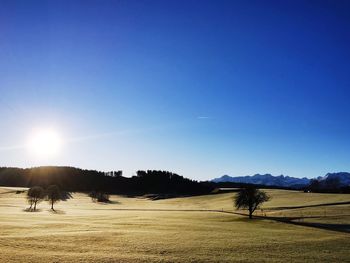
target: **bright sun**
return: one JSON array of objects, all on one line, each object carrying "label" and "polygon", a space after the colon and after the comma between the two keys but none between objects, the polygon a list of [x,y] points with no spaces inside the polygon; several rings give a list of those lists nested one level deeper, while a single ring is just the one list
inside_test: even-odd
[{"label": "bright sun", "polygon": [[34,133],[29,140],[28,145],[28,149],[33,153],[39,156],[50,156],[58,153],[61,147],[62,143],[61,138],[57,132],[53,130],[49,129],[44,129],[46,130],[39,130]]}]

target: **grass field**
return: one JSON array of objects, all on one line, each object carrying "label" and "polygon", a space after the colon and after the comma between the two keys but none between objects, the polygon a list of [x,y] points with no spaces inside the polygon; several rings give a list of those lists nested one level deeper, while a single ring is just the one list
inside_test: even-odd
[{"label": "grass field", "polygon": [[350,262],[350,195],[332,194],[317,194],[278,190],[269,190],[272,200],[264,204],[263,210],[257,211],[257,218],[252,220],[238,214],[245,211],[235,211],[232,206],[232,193],[151,201],[144,198],[129,198],[113,195],[111,204],[92,203],[90,198],[80,193],[73,194],[73,198],[57,204],[56,213],[50,212],[48,202],[39,203],[39,212],[24,212],[27,206],[24,193],[16,194],[16,188],[0,188],[0,262]]}]

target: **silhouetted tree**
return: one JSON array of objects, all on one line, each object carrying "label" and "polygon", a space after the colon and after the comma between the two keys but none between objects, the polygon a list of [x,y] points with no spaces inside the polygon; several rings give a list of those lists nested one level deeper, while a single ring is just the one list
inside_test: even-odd
[{"label": "silhouetted tree", "polygon": [[52,185],[48,187],[46,191],[47,199],[50,202],[51,206],[51,210],[55,211],[54,210],[54,206],[53,208],[54,203],[55,203],[61,200],[61,193],[59,187],[56,185]]},{"label": "silhouetted tree", "polygon": [[109,198],[110,198],[109,194],[100,192],[101,193],[98,193],[97,197],[97,201],[100,202],[106,202],[104,203],[110,202]]},{"label": "silhouetted tree", "polygon": [[320,191],[320,182],[316,179],[311,179],[308,187],[311,192],[316,192]]},{"label": "silhouetted tree", "polygon": [[109,198],[110,198],[109,194],[103,192],[99,192],[93,191],[89,193],[89,195],[92,199],[93,202],[110,202]]},{"label": "silhouetted tree", "polygon": [[265,192],[255,188],[254,186],[248,186],[248,187],[240,189],[239,191],[236,195],[234,199],[234,205],[235,205],[237,209],[244,208],[248,209],[249,213],[249,218],[252,219],[252,215],[255,210],[263,203],[269,200],[270,198]]},{"label": "silhouetted tree", "polygon": [[36,210],[36,206],[38,202],[42,201],[42,200],[45,196],[45,194],[43,188],[39,186],[35,186],[31,188],[30,188],[27,193],[27,197],[28,201],[30,204],[30,210],[34,204],[34,211]]},{"label": "silhouetted tree", "polygon": [[88,194],[89,198],[90,196],[92,200],[94,203],[97,199],[97,192],[95,191],[92,191]]},{"label": "silhouetted tree", "polygon": [[336,192],[341,188],[341,184],[339,178],[327,178],[324,183],[325,185],[324,187],[327,191],[332,192]]},{"label": "silhouetted tree", "polygon": [[113,177],[118,177],[122,176],[123,172],[120,170],[118,171],[114,171],[113,173]]}]

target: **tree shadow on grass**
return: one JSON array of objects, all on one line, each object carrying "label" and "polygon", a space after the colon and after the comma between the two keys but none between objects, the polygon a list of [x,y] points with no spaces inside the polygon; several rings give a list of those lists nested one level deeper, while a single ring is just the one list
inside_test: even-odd
[{"label": "tree shadow on grass", "polygon": [[71,192],[70,192],[65,191],[61,192],[61,201],[66,201],[70,199],[73,199],[73,196]]},{"label": "tree shadow on grass", "polygon": [[37,212],[41,212],[43,210],[38,208],[35,210],[30,208],[26,208],[21,211],[28,212],[35,212],[33,213]]},{"label": "tree shadow on grass", "polygon": [[344,202],[338,202],[328,203],[318,204],[310,205],[296,206],[278,207],[274,207],[265,209],[266,211],[281,210],[297,209],[304,208],[320,207],[325,206],[343,205],[345,205],[350,204],[350,201],[346,201]]},{"label": "tree shadow on grass", "polygon": [[146,199],[154,201],[165,199],[177,198],[186,197],[199,196],[197,195],[193,195],[175,194],[153,194],[135,193],[131,193],[127,194],[120,194],[121,196],[129,198],[135,198]]},{"label": "tree shadow on grass", "polygon": [[346,233],[350,233],[350,224],[333,224],[327,223],[309,222],[305,222],[302,220],[306,219],[327,218],[327,216],[324,217],[320,216],[310,216],[290,217],[285,217],[259,216],[254,216],[257,218],[272,220],[280,222],[289,224],[302,226],[315,228],[329,230],[333,231]]},{"label": "tree shadow on grass", "polygon": [[119,204],[117,205],[123,204],[119,201],[109,201],[108,205],[109,204]]},{"label": "tree shadow on grass", "polygon": [[[345,233],[350,233],[350,224],[333,224],[327,223],[307,222],[303,222],[304,219],[310,219],[323,218],[332,217],[330,216],[308,216],[290,217],[286,217],[266,216],[262,216],[254,215],[252,220],[270,220],[289,224],[302,226],[315,228],[333,231]],[[227,213],[232,214],[239,215],[243,216],[247,218],[248,214],[241,213],[237,212],[227,211],[223,211],[217,210],[217,212]],[[341,216],[336,216],[339,217],[346,216],[346,217],[350,215],[343,215]],[[246,223],[250,221],[250,219],[246,219]]]},{"label": "tree shadow on grass", "polygon": [[304,226],[317,228],[329,230],[333,231],[346,233],[350,233],[350,224],[334,224],[324,223],[306,222],[298,222],[292,221],[289,223],[294,224]]},{"label": "tree shadow on grass", "polygon": [[49,211],[48,209],[49,213],[54,214],[66,214],[66,212],[62,210],[55,209],[55,210],[50,209]]},{"label": "tree shadow on grass", "polygon": [[109,200],[107,201],[102,202],[100,201],[101,202],[96,201],[95,203],[102,205],[115,204],[119,204],[117,205],[123,204],[119,201],[113,201]]}]

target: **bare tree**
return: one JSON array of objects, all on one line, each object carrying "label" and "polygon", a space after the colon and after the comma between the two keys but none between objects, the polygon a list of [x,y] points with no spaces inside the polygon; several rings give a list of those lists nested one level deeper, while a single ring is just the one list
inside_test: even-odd
[{"label": "bare tree", "polygon": [[234,199],[234,203],[237,209],[243,208],[248,209],[249,213],[249,218],[252,219],[253,212],[263,203],[269,200],[271,198],[263,191],[259,190],[252,186],[248,186],[250,187],[243,188],[237,193]]},{"label": "bare tree", "polygon": [[27,199],[30,205],[30,207],[29,209],[31,210],[34,204],[34,211],[36,211],[36,207],[38,202],[42,201],[45,195],[43,188],[39,186],[35,186],[31,188],[30,188],[27,193]]},{"label": "bare tree", "polygon": [[61,193],[59,187],[56,185],[50,185],[46,190],[47,199],[51,205],[51,210],[55,211],[54,208],[54,204],[62,199]]}]

